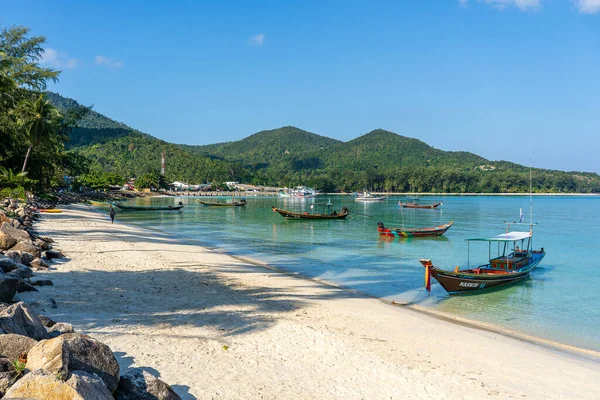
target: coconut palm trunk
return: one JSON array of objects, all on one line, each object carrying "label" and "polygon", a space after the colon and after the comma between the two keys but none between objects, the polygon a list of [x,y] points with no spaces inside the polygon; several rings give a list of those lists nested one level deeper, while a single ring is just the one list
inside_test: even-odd
[{"label": "coconut palm trunk", "polygon": [[27,151],[23,166],[21,172],[24,173],[26,169],[27,164],[30,154],[31,151],[33,146],[34,145],[30,144]]}]

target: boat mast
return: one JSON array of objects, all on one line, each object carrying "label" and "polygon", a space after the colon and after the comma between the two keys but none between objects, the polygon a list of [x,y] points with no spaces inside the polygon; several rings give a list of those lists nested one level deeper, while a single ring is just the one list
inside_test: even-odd
[{"label": "boat mast", "polygon": [[532,208],[532,169],[531,148],[531,136],[529,142],[530,161],[529,165],[530,179],[530,234],[532,234],[533,227]]}]

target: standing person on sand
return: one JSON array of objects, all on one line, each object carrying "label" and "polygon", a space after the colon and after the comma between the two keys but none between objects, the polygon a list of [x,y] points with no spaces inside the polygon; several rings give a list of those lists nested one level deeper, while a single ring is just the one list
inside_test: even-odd
[{"label": "standing person on sand", "polygon": [[111,223],[114,223],[115,214],[115,210],[111,204],[111,209],[109,214],[111,221]]}]

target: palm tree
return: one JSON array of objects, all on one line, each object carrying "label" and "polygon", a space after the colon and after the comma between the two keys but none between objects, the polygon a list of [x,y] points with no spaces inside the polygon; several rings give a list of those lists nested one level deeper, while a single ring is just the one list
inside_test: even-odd
[{"label": "palm tree", "polygon": [[62,116],[56,107],[51,104],[49,100],[46,100],[44,95],[40,94],[38,98],[29,98],[22,101],[19,105],[17,111],[17,115],[20,129],[29,145],[21,172],[25,172],[28,160],[32,149],[34,145],[38,146],[43,142],[51,141],[58,132]]}]

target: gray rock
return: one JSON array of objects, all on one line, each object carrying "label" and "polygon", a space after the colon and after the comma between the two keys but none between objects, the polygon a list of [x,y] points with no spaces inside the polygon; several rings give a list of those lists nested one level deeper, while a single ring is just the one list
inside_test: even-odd
[{"label": "gray rock", "polygon": [[33,280],[31,281],[31,285],[36,286],[53,286],[53,282],[51,280],[45,279],[39,279],[37,280]]},{"label": "gray rock", "polygon": [[104,344],[86,335],[75,333],[67,333],[52,339],[41,341],[29,351],[27,362],[27,368],[31,370],[42,369],[56,375],[64,378],[68,376],[69,371],[79,370],[95,374],[100,377],[110,392],[114,392],[118,386],[119,378],[119,366],[110,348]]},{"label": "gray rock", "polygon": [[16,240],[17,242],[22,241],[31,241],[29,234],[23,230],[22,230],[15,228],[5,221],[0,227],[0,231]]},{"label": "gray rock", "polygon": [[48,250],[50,249],[50,245],[47,242],[40,238],[37,238],[32,242],[41,249],[44,250]]},{"label": "gray rock", "polygon": [[0,267],[3,271],[4,273],[9,272],[17,268],[17,264],[15,262],[8,258],[0,258]]},{"label": "gray rock", "polygon": [[126,375],[121,377],[117,390],[114,394],[115,400],[181,400],[180,396],[176,394],[170,386],[151,374],[143,370],[138,368],[130,370]]},{"label": "gray rock", "polygon": [[0,357],[0,396],[4,396],[9,387],[15,382],[18,376],[18,372],[15,369],[12,363],[9,359],[4,357]]},{"label": "gray rock", "polygon": [[64,381],[44,370],[36,370],[26,375],[15,383],[6,393],[5,398],[23,398],[53,400],[61,400],[65,399],[74,400],[113,400],[112,396],[99,378],[83,371],[73,371],[68,380]]},{"label": "gray rock", "polygon": [[55,243],[55,242],[52,238],[48,237],[41,237],[39,238],[50,244]]},{"label": "gray rock", "polygon": [[49,336],[44,326],[41,322],[37,314],[28,306],[24,302],[20,302],[10,306],[1,312],[0,313],[0,329],[2,329],[8,333],[13,333],[23,335],[38,340],[46,339]]},{"label": "gray rock", "polygon": [[31,304],[32,306],[41,307],[41,309],[45,311],[45,308],[56,309],[58,308],[56,302],[53,298],[48,298],[46,299],[32,302]]},{"label": "gray rock", "polygon": [[26,240],[24,240],[18,241],[16,245],[11,248],[11,250],[19,250],[25,252],[27,252],[31,254],[37,258],[41,256],[41,252],[39,248],[36,247],[30,239]]},{"label": "gray rock", "polygon": [[83,399],[90,400],[114,400],[114,398],[102,380],[96,375],[83,371],[77,370],[72,372],[71,376],[69,378],[65,383],[73,388]]},{"label": "gray rock", "polygon": [[47,263],[40,258],[35,258],[34,260],[30,262],[30,265],[33,269],[38,270],[47,270],[49,267]]},{"label": "gray rock", "polygon": [[0,336],[0,356],[6,357],[11,361],[15,361],[19,359],[22,354],[27,354],[37,343],[37,341],[33,339],[26,336],[15,334],[4,334]]},{"label": "gray rock", "polygon": [[29,279],[20,279],[17,285],[17,290],[16,288],[17,293],[30,292],[37,292],[38,290],[37,288],[30,284]]},{"label": "gray rock", "polygon": [[33,271],[31,268],[24,265],[21,265],[16,269],[10,272],[9,275],[24,279],[33,277]]},{"label": "gray rock", "polygon": [[16,245],[17,241],[16,239],[5,233],[1,231],[0,232],[0,250],[5,250],[9,249],[15,245]]},{"label": "gray rock", "polygon": [[50,260],[51,259],[60,258],[64,258],[64,254],[60,251],[56,250],[48,250],[47,252],[46,250],[44,257]]},{"label": "gray rock", "polygon": [[39,315],[39,318],[42,323],[46,328],[50,328],[56,324],[56,322],[50,318],[44,315]]},{"label": "gray rock", "polygon": [[21,261],[24,265],[29,266],[30,264],[35,258],[32,254],[25,252],[21,252]]},{"label": "gray rock", "polygon": [[5,252],[5,256],[11,259],[14,263],[19,264],[23,263],[22,262],[21,254],[19,252],[12,250],[10,250]]},{"label": "gray rock", "polygon": [[75,333],[73,326],[69,323],[59,322],[60,323],[56,323],[50,328],[48,330],[49,335],[53,338],[59,336],[63,334],[71,333]]},{"label": "gray rock", "polygon": [[17,278],[4,275],[0,275],[0,302],[7,303],[11,302],[15,294],[20,280]]}]

